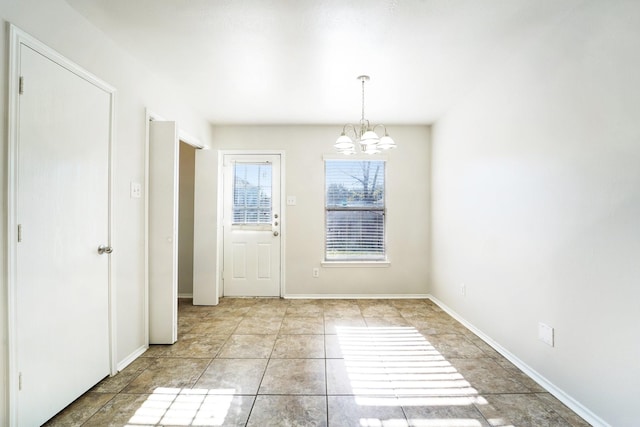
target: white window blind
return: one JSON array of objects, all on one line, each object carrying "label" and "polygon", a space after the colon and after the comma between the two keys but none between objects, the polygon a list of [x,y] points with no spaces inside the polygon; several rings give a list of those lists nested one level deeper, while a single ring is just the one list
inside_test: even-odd
[{"label": "white window blind", "polygon": [[268,163],[242,163],[236,162],[234,166],[233,209],[233,224],[249,224],[270,223],[272,212],[272,199],[271,195],[272,187],[272,165]]},{"label": "white window blind", "polygon": [[385,162],[378,160],[325,160],[325,167],[325,237],[325,260],[330,261],[378,261],[386,259],[385,246]]}]

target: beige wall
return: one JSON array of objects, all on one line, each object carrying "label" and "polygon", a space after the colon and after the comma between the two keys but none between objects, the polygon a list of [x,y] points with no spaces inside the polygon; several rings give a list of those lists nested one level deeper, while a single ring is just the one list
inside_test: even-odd
[{"label": "beige wall", "polygon": [[[424,295],[428,293],[429,262],[430,186],[430,141],[429,128],[425,126],[390,126],[388,130],[400,147],[387,155],[387,243],[391,266],[387,268],[322,268],[324,244],[324,170],[323,155],[334,154],[332,146],[340,132],[341,125],[328,126],[214,126],[213,131],[214,149],[229,150],[247,149],[280,150],[285,151],[285,195],[296,196],[297,206],[287,206],[284,219],[284,240],[286,251],[286,295]],[[320,278],[312,278],[313,267],[320,267]],[[208,167],[217,168],[217,163],[212,162]]]},{"label": "beige wall", "polygon": [[[640,2],[586,2],[536,36],[507,65],[433,126],[433,295],[611,426],[631,426],[639,424],[636,406],[640,396],[640,204]],[[556,344],[553,349],[537,339],[538,321],[555,327]],[[460,285],[466,284],[466,298],[460,293]]]},{"label": "beige wall", "polygon": [[180,127],[207,144],[209,139],[210,127],[197,112],[189,110],[171,84],[159,78],[114,44],[62,0],[0,0],[0,55],[3,65],[0,69],[0,114],[0,135],[3,147],[0,151],[0,162],[3,172],[0,176],[0,188],[2,188],[0,237],[3,257],[0,266],[1,287],[0,292],[0,333],[2,345],[0,352],[0,375],[3,380],[0,389],[0,425],[7,425],[7,392],[6,385],[8,344],[6,319],[7,307],[7,291],[5,258],[6,238],[6,150],[7,60],[8,35],[7,22],[11,22],[116,88],[116,122],[114,205],[113,256],[114,274],[112,279],[115,287],[117,316],[116,335],[117,362],[125,361],[145,345],[144,273],[144,199],[129,198],[130,181],[144,182],[145,106],[168,119],[179,120]]},{"label": "beige wall", "polygon": [[193,263],[194,241],[194,189],[195,167],[195,159],[196,149],[181,141],[179,156],[179,216],[178,239],[178,295],[188,296],[193,293]]}]

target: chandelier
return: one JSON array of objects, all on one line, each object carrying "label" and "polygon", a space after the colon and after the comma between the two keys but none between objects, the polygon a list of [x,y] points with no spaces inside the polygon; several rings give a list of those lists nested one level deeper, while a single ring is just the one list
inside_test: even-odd
[{"label": "chandelier", "polygon": [[[384,124],[371,125],[369,120],[365,119],[365,82],[370,80],[370,76],[362,75],[356,78],[361,81],[362,87],[362,111],[359,125],[345,124],[341,134],[334,145],[335,148],[339,153],[347,155],[355,154],[357,148],[362,152],[368,154],[377,154],[384,150],[396,148],[396,144],[388,134]],[[381,126],[385,135],[381,137],[374,131]],[[353,138],[346,134],[349,132]]]}]

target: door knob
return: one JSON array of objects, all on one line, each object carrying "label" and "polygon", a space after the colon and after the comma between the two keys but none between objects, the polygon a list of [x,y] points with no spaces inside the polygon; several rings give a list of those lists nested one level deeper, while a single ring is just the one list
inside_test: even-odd
[{"label": "door knob", "polygon": [[278,231],[274,231],[273,234],[274,236],[278,236],[279,234],[279,232]]},{"label": "door knob", "polygon": [[98,248],[98,254],[102,254],[107,253],[105,254],[110,254],[113,252],[113,248],[109,246],[100,245]]}]

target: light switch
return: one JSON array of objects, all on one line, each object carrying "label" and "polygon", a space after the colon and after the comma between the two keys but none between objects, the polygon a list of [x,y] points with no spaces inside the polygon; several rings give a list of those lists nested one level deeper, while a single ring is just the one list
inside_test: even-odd
[{"label": "light switch", "polygon": [[286,202],[288,206],[295,206],[296,204],[296,197],[294,196],[287,196]]}]

